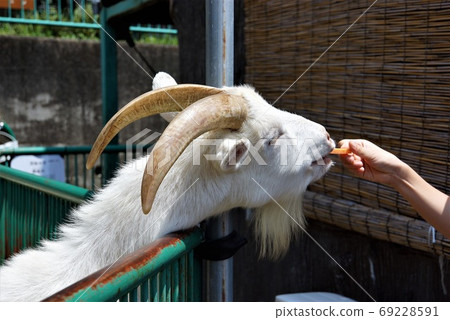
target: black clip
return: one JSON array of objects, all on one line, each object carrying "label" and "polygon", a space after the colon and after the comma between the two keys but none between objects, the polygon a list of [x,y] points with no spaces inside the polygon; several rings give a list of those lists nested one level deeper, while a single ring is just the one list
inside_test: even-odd
[{"label": "black clip", "polygon": [[246,238],[239,236],[236,231],[232,231],[230,234],[224,237],[212,240],[207,240],[195,249],[195,255],[199,258],[207,260],[216,261],[225,260],[230,258],[237,253],[238,250],[242,247],[248,242]]}]

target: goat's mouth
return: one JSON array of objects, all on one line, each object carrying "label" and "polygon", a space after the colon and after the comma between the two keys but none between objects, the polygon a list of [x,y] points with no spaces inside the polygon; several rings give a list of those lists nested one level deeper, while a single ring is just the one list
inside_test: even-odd
[{"label": "goat's mouth", "polygon": [[332,165],[333,163],[333,161],[328,157],[335,146],[335,144],[333,140],[331,140],[332,144],[330,147],[332,147],[324,154],[316,154],[321,157],[320,158],[318,157],[313,160],[315,161],[312,161],[311,166],[326,166],[328,167]]},{"label": "goat's mouth", "polygon": [[331,158],[328,157],[330,153],[333,148],[324,154],[320,155],[321,157],[322,158],[317,158],[312,161],[311,166],[328,166],[332,164],[332,162]]},{"label": "goat's mouth", "polygon": [[311,164],[313,166],[323,166],[331,164],[332,160],[326,155],[322,157],[322,158],[314,160]]}]

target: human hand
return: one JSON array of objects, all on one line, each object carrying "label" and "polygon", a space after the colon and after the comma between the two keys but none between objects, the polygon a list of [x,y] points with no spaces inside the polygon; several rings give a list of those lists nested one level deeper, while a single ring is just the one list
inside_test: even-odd
[{"label": "human hand", "polygon": [[396,180],[395,178],[401,174],[402,169],[405,164],[395,156],[367,140],[348,140],[343,140],[338,143],[339,147],[347,148],[352,152],[344,155],[340,155],[341,160],[346,167],[357,176],[368,180],[392,186]]}]

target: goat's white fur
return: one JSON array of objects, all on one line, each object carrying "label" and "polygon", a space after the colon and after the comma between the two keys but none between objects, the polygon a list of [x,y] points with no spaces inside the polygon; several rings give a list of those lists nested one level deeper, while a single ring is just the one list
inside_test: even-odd
[{"label": "goat's white fur", "polygon": [[[115,261],[124,254],[137,249],[170,232],[192,227],[207,218],[236,207],[256,208],[254,215],[256,233],[263,253],[276,258],[287,250],[291,237],[299,231],[293,217],[302,226],[301,198],[308,184],[322,176],[331,165],[330,160],[323,166],[312,165],[310,160],[294,165],[302,146],[289,145],[287,166],[280,166],[280,155],[274,142],[283,139],[298,139],[302,141],[306,138],[314,140],[321,155],[325,155],[335,146],[322,126],[299,116],[272,107],[249,86],[224,88],[228,93],[245,97],[249,106],[248,116],[239,131],[221,130],[208,132],[198,138],[223,139],[217,148],[210,146],[202,147],[202,152],[223,155],[223,161],[209,161],[200,156],[200,165],[192,165],[193,153],[192,142],[183,153],[166,176],[157,193],[151,212],[147,215],[142,214],[140,203],[140,185],[147,156],[124,165],[108,185],[97,193],[94,198],[71,213],[71,223],[65,224],[59,228],[60,236],[58,240],[41,242],[38,248],[28,249],[12,257],[0,269],[0,301],[33,301],[43,299],[95,271]],[[243,165],[247,160],[249,144],[255,145],[263,137],[264,142],[258,152],[268,165],[258,165],[253,158],[248,165]],[[159,73],[154,81],[154,88],[176,83],[168,74]],[[273,200],[272,196],[292,217],[288,216]],[[240,150],[233,163],[233,153],[236,149]],[[176,114],[164,114],[168,121]]]}]

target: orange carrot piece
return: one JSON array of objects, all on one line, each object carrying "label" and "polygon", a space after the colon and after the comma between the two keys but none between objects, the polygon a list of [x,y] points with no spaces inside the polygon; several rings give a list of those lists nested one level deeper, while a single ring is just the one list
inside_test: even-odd
[{"label": "orange carrot piece", "polygon": [[350,153],[350,149],[346,148],[335,148],[329,153],[332,154],[348,154]]}]

